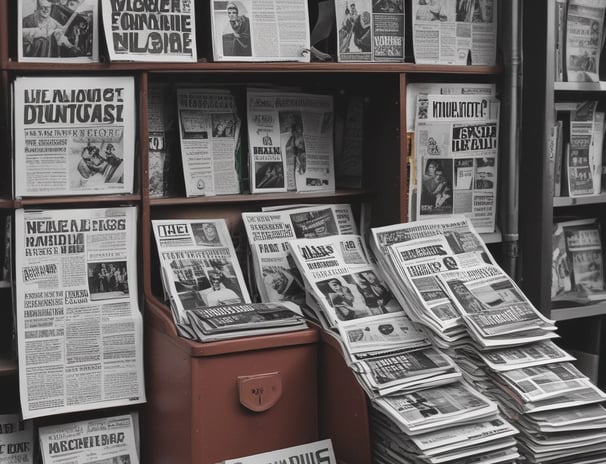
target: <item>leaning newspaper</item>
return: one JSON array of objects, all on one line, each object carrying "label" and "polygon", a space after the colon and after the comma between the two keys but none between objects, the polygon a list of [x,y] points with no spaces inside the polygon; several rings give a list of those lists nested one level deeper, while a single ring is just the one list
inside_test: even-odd
[{"label": "leaning newspaper", "polygon": [[242,213],[242,217],[251,250],[256,284],[263,302],[292,301],[302,306],[305,301],[305,293],[302,280],[296,266],[290,257],[287,242],[296,238],[314,238],[332,235],[356,233],[357,229],[350,204],[342,205],[321,205],[277,211]]},{"label": "leaning newspaper", "polygon": [[575,108],[570,112],[569,149],[566,158],[566,165],[568,192],[570,197],[588,195],[592,195],[594,191],[593,178],[593,167],[596,156],[602,157],[601,153],[595,153],[592,149],[595,137],[594,132],[596,115],[596,111],[598,103],[596,100],[588,100],[571,105]]},{"label": "leaning newspaper", "polygon": [[216,464],[257,464],[278,463],[308,463],[337,464],[333,449],[332,443],[330,439],[323,440],[291,447],[243,457],[221,461]]},{"label": "leaning newspaper", "polygon": [[308,4],[307,0],[272,0],[260,2],[251,0],[210,1],[211,15],[213,57],[214,61],[289,61],[310,62],[310,38]]},{"label": "leaning newspaper", "polygon": [[305,192],[314,191],[331,191],[335,189],[333,125],[334,116],[332,96],[256,89],[247,89],[247,108],[249,151],[250,187],[252,193],[281,192],[292,190]]},{"label": "leaning newspaper", "polygon": [[34,464],[34,432],[33,421],[22,421],[19,414],[0,414],[0,464]]},{"label": "leaning newspaper", "polygon": [[241,121],[236,108],[235,98],[229,90],[193,88],[179,88],[177,92],[181,150],[186,196],[208,196],[240,193],[240,181],[237,166],[241,161],[235,157],[239,154]]},{"label": "leaning newspaper", "polygon": [[566,44],[565,48],[566,60],[566,73],[568,81],[587,82],[596,82],[600,80],[599,74],[601,49],[603,45],[603,36],[604,14],[606,6],[602,0],[569,0],[567,7],[566,32]]},{"label": "leaning newspaper", "polygon": [[[436,95],[418,96],[418,109],[419,113],[416,123],[414,142],[416,173],[418,191],[416,205],[416,216],[418,220],[454,214],[464,214],[471,219],[478,232],[494,232],[496,207],[499,124],[500,101],[490,96]],[[422,117],[419,107],[426,104],[426,117]]]},{"label": "leaning newspaper", "polygon": [[416,64],[437,64],[480,65],[493,66],[496,62],[497,22],[497,0],[460,0],[456,1],[446,0],[412,0],[413,47]]},{"label": "leaning newspaper", "polygon": [[194,6],[195,2],[191,0],[183,0],[134,2],[123,0],[102,0],[102,16],[109,57],[111,61],[196,62],[196,39]]},{"label": "leaning newspaper", "polygon": [[132,414],[90,420],[39,427],[40,449],[44,464],[77,464],[85,462],[96,463],[121,463],[136,464],[140,462],[138,453],[135,421],[138,416]]},{"label": "leaning newspaper", "polygon": [[39,196],[129,193],[133,192],[136,122],[134,78],[125,76],[109,77],[18,77],[14,83],[14,106],[15,196]]},{"label": "leaning newspaper", "polygon": [[170,300],[175,325],[188,325],[187,310],[202,306],[213,306],[229,304],[247,303],[251,302],[234,248],[224,219],[205,220],[201,219],[177,219],[173,220],[152,220],[152,226],[157,245],[166,297]]},{"label": "leaning newspaper", "polygon": [[25,62],[54,62],[58,64],[71,63],[87,63],[99,61],[99,39],[98,0],[87,0],[54,2],[37,0],[21,0],[15,3],[18,9],[18,29],[17,34],[18,60]]},{"label": "leaning newspaper", "polygon": [[404,0],[359,0],[355,2],[348,0],[334,0],[337,34],[338,62],[403,62],[405,58],[405,21]]},{"label": "leaning newspaper", "polygon": [[24,418],[135,404],[144,402],[142,319],[138,304],[136,255],[137,209],[132,207],[101,209],[43,210],[16,210],[15,238],[16,260],[16,299],[20,394]]}]

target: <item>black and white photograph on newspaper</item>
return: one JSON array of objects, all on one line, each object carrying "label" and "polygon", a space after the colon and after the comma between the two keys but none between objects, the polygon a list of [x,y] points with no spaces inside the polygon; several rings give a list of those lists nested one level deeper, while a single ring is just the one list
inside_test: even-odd
[{"label": "black and white photograph on newspaper", "polygon": [[125,261],[113,261],[115,262],[88,263],[88,273],[90,297],[92,301],[114,298],[127,298],[129,293],[127,265]]},{"label": "black and white photograph on newspaper", "polygon": [[373,13],[403,13],[404,9],[403,4],[403,0],[373,0],[373,8],[372,6]]},{"label": "black and white photograph on newspaper", "polygon": [[19,0],[17,3],[19,12],[18,33],[18,55],[19,61],[44,62],[60,61],[65,62],[99,62],[98,17],[98,0]]},{"label": "black and white photograph on newspaper", "polygon": [[422,187],[420,199],[420,215],[445,214],[452,214],[453,210],[453,194],[452,181],[453,159],[441,158],[425,158],[425,167],[422,179]]},{"label": "black and white photograph on newspaper", "polygon": [[102,0],[102,14],[103,24],[110,61],[171,62],[197,62],[194,0],[175,0],[136,2],[117,0]]},{"label": "black and white photograph on newspaper", "polygon": [[77,190],[83,188],[93,188],[97,184],[107,183],[112,184],[124,184],[123,144],[123,139],[121,131],[116,131],[114,136],[110,138],[73,138],[70,151],[71,172],[76,172],[80,175],[71,176],[71,190]]},{"label": "black and white photograph on newspaper", "polygon": [[282,161],[274,161],[264,162],[260,161],[256,163],[255,170],[256,175],[255,188],[259,190],[268,189],[285,189],[285,180]]},{"label": "black and white photograph on newspaper", "polygon": [[194,222],[190,223],[196,246],[209,246],[213,247],[218,246],[222,246],[221,239],[215,223],[211,222]]},{"label": "black and white photograph on newspaper", "polygon": [[352,276],[346,275],[339,278],[336,277],[317,282],[317,286],[329,303],[334,309],[337,317],[340,321],[344,321],[368,317],[373,315],[364,298],[360,292]]},{"label": "black and white photograph on newspaper", "polygon": [[313,238],[322,237],[330,235],[337,235],[339,230],[333,210],[330,206],[324,209],[300,212],[294,212],[289,214],[296,238]]},{"label": "black and white photograph on newspaper", "polygon": [[496,180],[495,172],[496,168],[496,159],[493,157],[488,157],[484,158],[475,158],[475,168],[474,185],[475,189],[487,189],[491,190],[494,188]]},{"label": "black and white photograph on newspaper", "polygon": [[[296,279],[292,268],[288,268],[280,265],[266,265],[262,267],[262,274],[264,286],[268,294],[268,301],[273,301],[277,302],[284,301],[291,301],[299,305],[303,305],[305,301],[305,294],[304,289],[297,283],[302,280],[299,274]],[[294,269],[296,272],[296,265]]]},{"label": "black and white photograph on newspaper", "polygon": [[354,273],[352,276],[355,280],[357,288],[362,295],[366,305],[370,309],[373,314],[383,314],[401,311],[402,309],[385,283],[380,280],[374,270],[366,270],[358,273]]},{"label": "black and white photograph on newspaper", "polygon": [[303,125],[303,118],[301,110],[297,111],[279,111],[279,120],[281,144],[284,148],[287,170],[287,177],[290,181],[291,185],[295,186],[295,180],[296,176],[305,174],[306,170],[306,152]]},{"label": "black and white photograph on newspaper", "polygon": [[338,44],[338,60],[341,62],[353,61],[351,62],[368,62],[372,61],[372,45],[373,33],[372,28],[371,13],[373,6],[370,0],[335,0],[335,7]]},{"label": "black and white photograph on newspaper", "polygon": [[456,18],[457,22],[488,23],[492,23],[494,5],[493,0],[457,0],[456,13]]}]

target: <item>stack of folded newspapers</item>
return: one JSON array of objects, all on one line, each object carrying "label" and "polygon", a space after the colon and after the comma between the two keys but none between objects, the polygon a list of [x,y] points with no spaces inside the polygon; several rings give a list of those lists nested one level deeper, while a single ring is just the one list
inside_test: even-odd
[{"label": "stack of folded newspapers", "polygon": [[[605,401],[606,396],[570,363],[574,358],[556,346],[550,339],[557,336],[554,323],[541,315],[504,271],[496,265],[479,236],[465,218],[455,217],[372,229],[371,246],[382,273],[396,290],[395,295],[412,320],[424,327],[429,338],[452,357],[468,383],[499,403],[501,411],[521,432],[517,437],[519,450],[531,463],[592,463],[605,462],[606,452],[598,443],[604,440],[606,412],[598,403]],[[510,462],[504,458],[496,462]]]},{"label": "stack of folded newspapers", "polygon": [[[345,358],[360,384],[371,399],[373,423],[385,425],[373,427],[375,456],[386,462],[442,462],[446,459],[456,459],[483,455],[487,453],[499,453],[508,459],[490,462],[510,462],[519,456],[511,436],[518,431],[498,414],[496,403],[462,380],[461,374],[451,357],[430,343],[426,330],[412,322],[381,276],[379,270],[369,259],[361,237],[357,235],[339,235],[312,239],[297,239],[287,242],[302,279],[309,299],[329,330],[341,344]],[[487,433],[485,439],[472,440],[474,429]],[[441,446],[431,447],[433,434],[437,434],[435,440]],[[418,436],[420,449],[412,438]],[[441,434],[449,434],[450,438],[440,438]]]},{"label": "stack of folded newspapers", "polygon": [[176,219],[172,220],[153,220],[152,224],[158,251],[165,300],[169,301],[172,314],[179,334],[187,338],[204,342],[223,339],[299,330],[307,326],[298,305],[288,302],[252,304],[228,229],[224,219]]}]

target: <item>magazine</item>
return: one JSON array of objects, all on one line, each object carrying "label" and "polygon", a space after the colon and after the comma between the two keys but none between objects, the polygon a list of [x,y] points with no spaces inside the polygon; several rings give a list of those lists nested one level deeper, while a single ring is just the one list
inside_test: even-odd
[{"label": "magazine", "polygon": [[606,5],[600,0],[568,0],[566,22],[566,44],[565,48],[567,81],[584,82],[599,82],[600,56],[603,44],[604,13],[606,9]]},{"label": "magazine", "polygon": [[446,0],[412,0],[412,7],[413,47],[416,64],[448,64],[493,66],[496,62],[497,20],[497,0],[460,0],[456,1]]},{"label": "magazine", "polygon": [[310,38],[308,5],[307,0],[273,0],[261,2],[250,0],[233,0],[221,2],[210,1],[213,55],[214,61],[289,61],[310,62]]},{"label": "magazine", "polygon": [[[415,207],[417,220],[463,213],[469,217],[478,232],[494,232],[495,224],[499,135],[499,101],[491,96],[436,95],[418,96],[417,109],[418,113],[415,130],[415,154],[416,176],[419,191]],[[428,111],[421,110],[424,105]]]},{"label": "magazine", "polygon": [[188,325],[187,311],[199,307],[246,303],[251,302],[225,220],[221,219],[168,219],[151,221],[157,246],[165,292],[165,299],[169,299],[175,325]]},{"label": "magazine", "polygon": [[138,440],[136,434],[138,417],[134,414],[123,415],[40,427],[39,432],[40,448],[44,464],[77,464],[85,462],[89,463],[108,464],[112,463],[139,464]]},{"label": "magazine", "polygon": [[54,2],[50,0],[20,0],[16,2],[18,10],[17,35],[21,39],[16,40],[18,49],[18,60],[24,62],[75,63],[99,62],[99,55],[98,4],[97,0],[71,0],[59,2]]},{"label": "magazine", "polygon": [[405,15],[404,0],[359,0],[355,2],[348,0],[334,0],[337,36],[338,62],[403,62],[405,58]]},{"label": "magazine", "polygon": [[102,209],[30,210],[17,209],[15,221],[16,279],[15,285],[18,338],[19,381],[23,417],[27,419],[56,414],[145,403],[143,371],[143,324],[138,302],[136,254],[137,210],[134,206]]},{"label": "magazine", "polygon": [[177,92],[181,150],[186,193],[187,197],[196,196],[208,196],[240,193],[240,178],[238,170],[241,162],[239,158],[241,148],[240,143],[241,122],[232,93],[228,90],[193,88],[179,88]]},{"label": "magazine", "polygon": [[247,92],[247,107],[250,183],[251,193],[284,192],[288,190],[303,192],[322,191],[333,191],[335,187],[333,132],[334,117],[332,96],[255,89],[249,88]]},{"label": "magazine", "polygon": [[568,194],[572,197],[594,194],[594,174],[596,167],[596,157],[600,156],[600,164],[602,154],[595,151],[595,145],[594,138],[597,102],[598,101],[592,100],[574,104],[573,109],[570,113],[569,142],[569,148],[566,162]]},{"label": "magazine", "polygon": [[196,37],[194,1],[188,0],[155,1],[151,2],[132,2],[124,0],[102,0],[102,18],[110,61],[179,62],[196,62]]},{"label": "magazine", "polygon": [[131,193],[133,189],[136,123],[136,109],[134,78],[125,76],[109,77],[17,77],[13,85],[14,101],[15,197]]}]

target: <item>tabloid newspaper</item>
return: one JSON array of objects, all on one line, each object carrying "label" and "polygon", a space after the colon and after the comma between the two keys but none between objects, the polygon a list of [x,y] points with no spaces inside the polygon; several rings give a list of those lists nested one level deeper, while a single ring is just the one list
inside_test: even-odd
[{"label": "tabloid newspaper", "polygon": [[25,62],[58,62],[62,63],[77,62],[82,63],[99,61],[99,55],[98,4],[97,0],[71,0],[59,2],[55,2],[48,0],[20,0],[16,2],[18,10],[18,23],[17,36],[22,39],[17,39],[18,55],[18,60]]},{"label": "tabloid newspaper", "polygon": [[478,232],[494,232],[495,224],[499,135],[499,117],[500,101],[489,96],[441,95],[418,96],[414,146],[417,184],[419,190],[415,207],[417,220],[455,214],[464,214],[470,218]]},{"label": "tabloid newspaper", "polygon": [[32,421],[23,421],[19,414],[0,414],[0,464],[34,464],[34,434]]},{"label": "tabloid newspaper", "polygon": [[138,426],[135,422],[138,416],[131,414],[41,427],[39,431],[40,448],[44,464],[78,464],[82,463],[115,464],[139,464],[139,458],[136,431]]},{"label": "tabloid newspaper", "polygon": [[[176,137],[178,122],[173,90],[170,84],[159,83],[151,80],[148,85],[148,119],[147,123],[148,129],[149,192],[150,197],[156,198],[170,195],[176,192],[175,185],[178,145]],[[179,171],[179,177],[183,174]]]},{"label": "tabloid newspaper", "polygon": [[254,89],[248,88],[247,93],[247,109],[249,152],[250,186],[252,193],[261,193],[295,191],[303,192],[320,191],[333,191],[335,187],[333,127],[334,123],[333,96]]},{"label": "tabloid newspaper", "polygon": [[144,402],[142,319],[138,304],[136,256],[137,210],[134,206],[102,209],[38,210],[16,210],[15,232],[16,272],[15,276],[19,372],[21,403],[24,418],[135,404]]},{"label": "tabloid newspaper", "polygon": [[290,255],[287,244],[289,240],[297,238],[308,238],[342,234],[356,233],[357,229],[350,205],[320,205],[276,211],[241,213],[252,255],[255,279],[262,302],[292,301],[300,305],[304,304],[305,296],[302,279]]},{"label": "tabloid newspaper", "polygon": [[565,49],[567,81],[586,82],[599,82],[599,63],[603,40],[604,13],[606,9],[606,5],[601,0],[568,0],[566,24],[566,44]]},{"label": "tabloid newspaper", "polygon": [[338,62],[403,62],[405,58],[405,25],[404,0],[334,0],[337,34]]},{"label": "tabloid newspaper", "polygon": [[234,248],[224,219],[181,219],[167,220],[151,220],[157,246],[166,298],[170,303],[174,321],[177,326],[188,325],[187,310],[199,307],[246,303],[251,302]]},{"label": "tabloid newspaper", "polygon": [[14,101],[15,196],[43,196],[132,193],[135,151],[136,120],[134,78],[125,76],[105,77],[79,77],[17,77],[13,83]]},{"label": "tabloid newspaper", "polygon": [[110,61],[196,62],[196,40],[194,0],[137,1],[133,2],[129,0],[102,0],[102,14],[103,24]]},{"label": "tabloid newspaper", "polygon": [[566,159],[566,164],[568,188],[568,193],[570,197],[574,197],[594,194],[593,176],[595,159],[598,155],[601,161],[601,151],[599,154],[592,151],[592,145],[594,141],[594,130],[596,115],[597,101],[593,100],[589,100],[574,105],[574,110],[571,111],[570,116],[569,150]]},{"label": "tabloid newspaper", "polygon": [[494,65],[496,61],[497,21],[497,0],[419,0],[412,0],[412,8],[413,46],[415,59],[415,63],[422,64]]},{"label": "tabloid newspaper", "polygon": [[233,459],[229,459],[222,461],[216,464],[257,464],[280,463],[306,463],[329,464],[337,464],[333,449],[332,443],[330,439],[323,440],[296,446],[248,456]]},{"label": "tabloid newspaper", "polygon": [[211,18],[213,57],[215,61],[289,61],[310,62],[310,38],[308,4],[307,0],[272,0],[260,2],[252,0],[211,1]]},{"label": "tabloid newspaper", "polygon": [[191,327],[196,335],[198,341],[204,342],[242,337],[289,332],[306,329],[308,327],[299,306],[291,302],[281,302],[279,303],[257,303],[200,307],[187,310],[186,314]]},{"label": "tabloid newspaper", "polygon": [[228,90],[193,88],[179,88],[177,92],[181,150],[186,193],[188,197],[195,196],[208,196],[240,193],[240,178],[238,170],[240,163],[240,140],[241,122],[232,93]]}]

